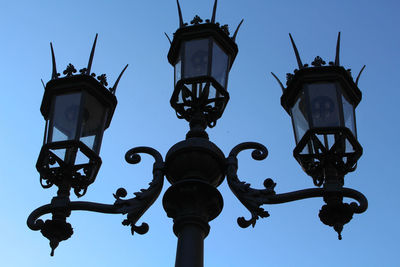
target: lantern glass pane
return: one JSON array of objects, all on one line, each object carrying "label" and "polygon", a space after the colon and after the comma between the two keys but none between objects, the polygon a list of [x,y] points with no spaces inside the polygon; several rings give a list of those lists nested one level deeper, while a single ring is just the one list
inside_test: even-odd
[{"label": "lantern glass pane", "polygon": [[179,57],[176,64],[175,65],[175,86],[176,84],[181,78],[181,70],[182,64],[181,66],[181,61],[180,57]]},{"label": "lantern glass pane", "polygon": [[180,104],[188,103],[189,101],[193,101],[192,92],[192,91],[196,91],[197,85],[198,84],[183,84],[178,96],[177,103]]},{"label": "lantern glass pane", "polygon": [[190,78],[208,75],[209,63],[209,39],[198,39],[196,40],[192,40],[185,43],[184,58],[184,68],[183,72],[184,78]]},{"label": "lantern glass pane", "polygon": [[82,116],[83,116],[80,136],[80,140],[85,144],[91,149],[97,153],[99,152],[102,135],[104,131],[106,115],[107,110],[96,98],[89,94],[85,94],[85,104]]},{"label": "lantern glass pane", "polygon": [[295,104],[291,110],[291,114],[294,130],[296,143],[297,145],[305,133],[309,128],[308,118],[307,113],[305,102],[304,92],[302,91],[297,99]]},{"label": "lantern glass pane", "polygon": [[226,84],[228,68],[229,59],[228,55],[224,52],[216,42],[213,43],[212,65],[212,70],[211,74],[214,78],[222,87],[226,88]]},{"label": "lantern glass pane", "polygon": [[338,99],[336,85],[335,83],[314,83],[306,85],[308,90],[309,102],[311,114],[312,123],[312,127],[339,127],[341,124],[340,115],[340,111],[338,103]]},{"label": "lantern glass pane", "polygon": [[347,96],[343,94],[342,95],[342,99],[343,111],[345,127],[346,127],[351,130],[355,138],[357,138],[356,128],[355,119],[355,112],[354,107],[348,100]]},{"label": "lantern glass pane", "polygon": [[69,94],[59,95],[55,97],[54,102],[52,118],[50,124],[48,136],[48,141],[51,142],[63,141],[76,139],[79,118],[79,114],[81,102],[81,93],[75,93]]}]

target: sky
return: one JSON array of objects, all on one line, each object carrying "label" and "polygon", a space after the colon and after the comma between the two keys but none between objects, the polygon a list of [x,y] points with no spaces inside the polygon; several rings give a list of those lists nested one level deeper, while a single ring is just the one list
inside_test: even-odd
[{"label": "sky", "polygon": [[[258,221],[255,228],[241,229],[235,219],[241,216],[250,217],[249,213],[234,196],[224,180],[219,189],[224,198],[224,208],[220,216],[210,222],[211,230],[205,241],[205,267],[269,266],[399,266],[398,245],[400,234],[398,209],[400,202],[397,195],[400,182],[397,176],[399,165],[398,121],[400,92],[397,80],[400,68],[399,2],[395,0],[344,1],[292,0],[271,1],[259,0],[219,0],[216,21],[229,25],[232,33],[243,17],[244,21],[236,40],[240,51],[229,75],[228,89],[231,99],[216,127],[208,130],[210,138],[227,155],[234,146],[244,141],[258,141],[269,148],[269,157],[261,162],[251,161],[249,152],[239,155],[239,178],[252,184],[253,188],[261,188],[265,178],[272,177],[277,184],[275,191],[281,193],[313,187],[312,179],[305,174],[292,156],[295,143],[290,118],[280,105],[281,88],[270,74],[271,70],[282,80],[298,66],[287,34],[292,33],[304,63],[311,63],[315,56],[321,56],[326,62],[334,60],[337,34],[341,32],[341,64],[356,76],[365,63],[366,67],[358,83],[363,95],[356,112],[358,140],[365,150],[356,171],[345,176],[345,186],[358,190],[368,198],[369,208],[364,214],[354,215],[353,220],[343,228],[343,240],[339,241],[334,230],[319,221],[318,212],[324,203],[322,199],[312,199],[283,204],[263,206],[272,216]],[[152,146],[165,156],[171,146],[184,139],[188,126],[186,121],[177,119],[169,103],[173,88],[173,69],[166,59],[170,45],[163,32],[172,36],[179,24],[175,0],[87,1],[1,1],[0,16],[0,70],[3,90],[0,105],[2,131],[0,141],[0,203],[1,219],[0,266],[135,266],[174,266],[177,239],[172,231],[172,219],[168,218],[162,206],[162,195],[170,185],[167,181],[159,198],[138,222],[148,222],[150,229],[148,234],[131,236],[129,228],[121,224],[123,216],[74,211],[68,220],[74,228],[74,236],[59,245],[53,258],[47,241],[39,232],[31,231],[25,224],[30,211],[50,202],[57,188],[41,189],[35,165],[43,140],[45,122],[39,110],[44,91],[40,79],[46,82],[51,79],[51,58],[49,42],[53,44],[60,73],[70,62],[78,69],[86,66],[95,33],[99,34],[92,70],[96,73],[106,73],[111,85],[125,65],[130,63],[117,88],[118,104],[111,125],[105,132],[100,154],[103,164],[95,182],[80,200],[113,204],[113,194],[118,187],[125,187],[130,197],[151,181],[152,158],[146,156],[139,165],[129,165],[124,160],[124,153],[134,146]],[[213,1],[180,0],[184,19],[188,23],[196,14],[205,19],[211,17]]]}]

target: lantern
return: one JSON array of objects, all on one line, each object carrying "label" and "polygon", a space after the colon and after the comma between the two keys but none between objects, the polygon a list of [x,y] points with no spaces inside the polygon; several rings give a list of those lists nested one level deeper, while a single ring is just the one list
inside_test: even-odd
[{"label": "lantern", "polygon": [[86,191],[88,186],[94,181],[101,164],[99,154],[104,131],[109,127],[117,102],[115,95],[116,86],[127,66],[123,70],[112,88],[106,89],[107,83],[105,74],[98,76],[96,81],[96,75],[90,72],[97,36],[96,35],[89,61],[88,67],[80,70],[80,74],[74,75],[76,71],[73,65],[69,64],[64,73],[65,77],[59,78],[55,65],[54,51],[52,46],[53,71],[52,78],[46,85],[41,108],[41,112],[46,122],[44,141],[36,166],[40,174],[42,186],[46,188],[50,187],[54,184],[68,188],[73,187],[77,196],[82,196]]},{"label": "lantern", "polygon": [[296,145],[294,152],[295,157],[306,172],[314,178],[320,177],[316,180],[321,180],[326,170],[327,164],[338,168],[343,171],[342,175],[355,169],[356,163],[362,153],[362,148],[357,140],[355,109],[361,100],[361,93],[348,70],[339,65],[339,58],[338,54],[340,38],[339,34],[336,60],[327,65],[320,57],[316,57],[311,67],[302,64],[296,46],[291,38],[299,65],[299,70],[296,70],[294,75],[288,74],[287,88],[284,89],[280,102],[291,117],[293,126]]},{"label": "lantern", "polygon": [[229,99],[229,94],[227,90],[228,80],[228,75],[238,51],[235,39],[239,26],[233,37],[229,37],[228,25],[221,26],[215,22],[215,5],[212,19],[205,22],[197,16],[192,20],[190,27],[183,23],[181,11],[178,3],[180,19],[180,27],[175,33],[168,55],[169,63],[174,66],[174,91],[170,101],[171,105],[175,110],[179,118],[183,118],[190,122],[196,113],[200,113],[205,116],[206,121],[209,127],[213,127],[218,119],[222,116],[224,110]]}]

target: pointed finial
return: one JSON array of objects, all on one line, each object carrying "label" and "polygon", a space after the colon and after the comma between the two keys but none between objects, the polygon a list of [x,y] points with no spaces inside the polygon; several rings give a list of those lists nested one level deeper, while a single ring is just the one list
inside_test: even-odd
[{"label": "pointed finial", "polygon": [[358,86],[358,82],[361,75],[366,66],[365,64],[360,71],[356,79],[356,83],[355,81],[356,86]]},{"label": "pointed finial", "polygon": [[244,20],[245,19],[242,19],[234,33],[233,37],[232,35],[232,40],[235,41],[237,34]]},{"label": "pointed finial", "polygon": [[303,63],[302,65],[301,59],[299,55],[299,53],[292,37],[290,33],[289,34],[290,38],[295,54],[299,68],[300,69],[304,68],[303,67]]},{"label": "pointed finial", "polygon": [[340,64],[339,58],[340,50],[340,37],[341,33],[339,31],[337,41],[336,51],[335,62],[335,66],[339,66]]},{"label": "pointed finial", "polygon": [[127,64],[122,71],[118,77],[114,85],[111,89],[111,91],[114,95],[115,94],[118,84],[120,80],[120,79],[127,68],[129,64]]},{"label": "pointed finial", "polygon": [[52,79],[57,79],[58,77],[56,66],[55,55],[54,56],[54,51],[51,41],[50,43],[52,58]]},{"label": "pointed finial", "polygon": [[86,74],[89,75],[90,75],[92,63],[94,55],[96,45],[98,34],[96,33],[95,39],[93,44],[89,59],[88,65],[86,70]]},{"label": "pointed finial", "polygon": [[165,31],[164,33],[168,40],[171,45],[172,43],[172,42],[167,33]]},{"label": "pointed finial", "polygon": [[285,91],[285,89],[282,83],[276,75],[272,72],[271,73],[275,79],[276,79],[280,86],[282,90],[283,93]]},{"label": "pointed finial", "polygon": [[179,0],[177,0],[177,5],[178,9],[179,19],[180,28],[184,27],[184,24],[181,10],[179,2]]},{"label": "pointed finial", "polygon": [[343,229],[343,224],[338,224],[340,223],[334,225],[334,229],[338,234],[338,239],[341,240],[342,240],[342,236],[341,233]]},{"label": "pointed finial", "polygon": [[217,2],[219,1],[215,0],[213,8],[212,18],[211,19],[211,23],[215,23],[216,16]]}]

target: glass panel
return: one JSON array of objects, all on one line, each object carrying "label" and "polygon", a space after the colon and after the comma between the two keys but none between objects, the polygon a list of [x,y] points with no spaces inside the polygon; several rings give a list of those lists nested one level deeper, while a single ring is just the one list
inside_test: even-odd
[{"label": "glass panel", "polygon": [[222,87],[226,88],[226,80],[228,68],[228,56],[220,47],[216,42],[213,42],[213,46],[212,65],[212,72],[211,74],[217,81]]},{"label": "glass panel", "polygon": [[356,137],[357,138],[356,130],[355,126],[354,109],[353,105],[351,105],[344,94],[342,94],[342,100],[344,117],[345,127],[346,127],[351,130],[355,138]]},{"label": "glass panel", "polygon": [[193,101],[192,96],[192,91],[195,92],[197,92],[197,84],[183,84],[179,93],[177,103],[179,104],[188,103],[189,101]]},{"label": "glass panel", "polygon": [[354,148],[346,138],[345,144],[346,148],[345,152],[348,153],[350,153],[355,152]]},{"label": "glass panel", "polygon": [[62,160],[65,160],[66,151],[68,150],[65,149],[51,149],[50,151],[52,152],[58,157]]},{"label": "glass panel", "polygon": [[86,164],[90,162],[90,159],[84,154],[79,150],[78,150],[76,154],[75,163],[76,165],[81,164]]},{"label": "glass panel", "polygon": [[336,87],[335,83],[314,83],[306,85],[308,91],[311,114],[312,122],[312,127],[335,127],[340,126],[340,113],[338,105],[338,100]]},{"label": "glass panel", "polygon": [[218,110],[220,110],[224,108],[224,102],[223,97],[219,92],[213,85],[211,82],[209,90],[209,95],[208,99],[212,101],[209,105],[210,106],[213,108],[215,108]]},{"label": "glass panel", "polygon": [[85,104],[83,112],[83,117],[80,138],[80,140],[90,148],[96,152],[97,152],[100,145],[101,139],[102,134],[104,130],[104,126],[106,115],[106,109],[96,98],[89,94],[85,94]]},{"label": "glass panel", "polygon": [[175,65],[175,86],[176,84],[181,78],[181,61],[179,56],[177,63]]},{"label": "glass panel", "polygon": [[309,123],[308,123],[306,107],[305,102],[304,92],[302,91],[299,96],[296,102],[291,111],[291,115],[294,129],[296,143],[297,145],[305,133],[309,128]]},{"label": "glass panel", "polygon": [[75,139],[77,130],[79,113],[81,101],[81,93],[70,94],[60,95],[56,96],[54,102],[53,115],[49,132],[49,142],[63,141]]},{"label": "glass panel", "polygon": [[209,55],[209,39],[198,39],[196,40],[189,41],[185,43],[184,60],[183,65],[184,63],[184,78],[189,78],[208,75]]}]

